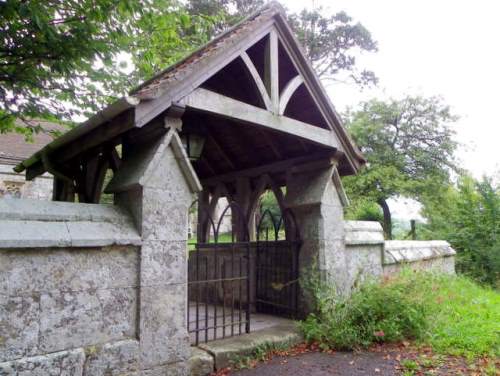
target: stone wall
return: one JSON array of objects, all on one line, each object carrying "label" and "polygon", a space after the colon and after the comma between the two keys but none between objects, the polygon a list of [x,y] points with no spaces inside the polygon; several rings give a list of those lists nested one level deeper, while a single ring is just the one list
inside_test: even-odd
[{"label": "stone wall", "polygon": [[367,278],[377,278],[396,274],[406,267],[415,270],[437,271],[444,273],[455,273],[455,252],[446,241],[385,241],[382,228],[378,222],[356,221],[345,221],[345,253],[338,257],[344,257],[348,274],[341,282],[345,290],[350,290],[363,280]]},{"label": "stone wall", "polygon": [[452,248],[448,242],[444,241],[435,240],[433,241],[385,241],[384,264],[384,275],[392,275],[397,273],[404,267],[408,267],[414,270],[421,270],[438,271],[444,273],[451,274],[455,274],[455,257],[456,253]]},{"label": "stone wall", "polygon": [[138,307],[139,249],[141,239],[127,214],[112,206],[47,202],[31,200],[2,199],[0,206],[0,375],[100,375],[131,374],[138,369],[139,352],[137,318]]},{"label": "stone wall", "polygon": [[144,142],[135,148],[125,150],[121,166],[107,187],[109,193],[114,194],[116,205],[83,204],[17,199],[1,199],[0,204],[0,375],[59,375],[76,376],[115,375],[132,376],[187,375],[191,351],[186,325],[187,291],[187,241],[188,207],[201,186],[186,155],[174,125],[167,134],[149,143]]},{"label": "stone wall", "polygon": [[384,237],[382,229],[378,222],[356,221],[345,221],[345,241],[346,249],[345,254],[347,267],[349,271],[345,283],[345,288],[350,290],[358,284],[368,278],[378,278],[383,274],[382,257],[384,249]]},{"label": "stone wall", "polygon": [[52,200],[52,190],[53,180],[51,175],[45,174],[30,181],[26,181],[24,174],[15,173],[12,169],[13,165],[0,164],[0,198],[4,197],[9,198],[22,198],[44,200]]}]

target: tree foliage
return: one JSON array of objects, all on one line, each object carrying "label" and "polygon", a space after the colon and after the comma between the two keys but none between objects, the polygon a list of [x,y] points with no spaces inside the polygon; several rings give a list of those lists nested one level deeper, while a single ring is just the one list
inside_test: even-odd
[{"label": "tree foliage", "polygon": [[353,22],[352,18],[343,11],[329,16],[323,8],[309,10],[305,9],[297,14],[290,14],[289,19],[291,24],[313,65],[318,75],[322,78],[347,81],[351,80],[360,85],[376,84],[378,80],[373,71],[364,69],[360,71],[357,65],[356,55],[362,52],[377,52],[377,45],[370,33],[362,24]]},{"label": "tree foliage", "polygon": [[451,113],[449,107],[437,97],[408,96],[402,99],[385,101],[373,100],[362,104],[359,110],[347,114],[347,127],[369,162],[359,175],[344,179],[350,197],[367,199],[380,205],[384,213],[384,228],[388,237],[391,237],[391,216],[386,199],[400,195],[418,199],[427,192],[432,192],[449,182],[451,170],[456,169],[454,154],[457,144],[454,140],[454,133],[449,125],[457,119]]},{"label": "tree foliage", "polygon": [[468,176],[461,176],[457,186],[450,185],[443,190],[442,194],[424,197],[424,214],[427,218],[428,222],[424,229],[423,235],[428,238],[436,238],[447,239],[458,253],[457,264],[457,269],[481,282],[500,287],[500,187],[495,185],[491,179],[484,178],[479,182]]},{"label": "tree foliage", "polygon": [[[38,126],[29,123],[29,119],[39,118],[50,119],[68,119],[93,113],[115,97],[125,94],[133,84],[169,64],[187,51],[205,41],[210,21],[205,18],[190,16],[181,5],[172,0],[48,0],[44,1],[28,0],[7,0],[0,3],[0,132],[15,130],[27,134],[41,130]],[[127,63],[119,57],[125,52],[130,54],[136,69],[129,77],[122,70]],[[24,119],[29,126],[16,126],[15,118]]]}]

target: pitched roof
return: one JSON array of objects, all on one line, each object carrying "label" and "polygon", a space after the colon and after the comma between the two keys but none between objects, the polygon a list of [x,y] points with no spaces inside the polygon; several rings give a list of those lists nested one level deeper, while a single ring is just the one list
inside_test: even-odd
[{"label": "pitched roof", "polygon": [[155,97],[168,83],[178,81],[183,75],[191,73],[194,66],[198,66],[203,64],[205,60],[230,46],[243,37],[253,32],[262,24],[272,19],[278,13],[284,10],[278,2],[270,1],[267,5],[217,36],[181,60],[160,72],[131,91],[130,94],[144,99]]},{"label": "pitched roof", "polygon": [[[356,171],[365,161],[361,153],[349,136],[342,124],[341,120],[304,53],[302,48],[287,23],[283,9],[279,3],[271,1],[261,9],[218,36],[177,63],[169,67],[130,92],[129,97],[124,97],[104,109],[77,127],[50,144],[50,153],[71,143],[109,121],[121,113],[131,108],[135,108],[135,126],[140,128],[171,105],[190,93],[210,77],[225,66],[233,59],[239,56],[242,51],[243,42],[250,40],[256,41],[265,34],[259,35],[272,25],[279,27],[281,33],[293,53],[294,57],[307,75],[308,87],[314,97],[318,98],[321,103],[323,113],[328,117],[328,122],[340,140],[350,166],[351,173]],[[43,151],[39,151],[30,158],[17,166],[16,171],[21,171],[39,162]]]},{"label": "pitched roof", "polygon": [[[59,124],[43,120],[37,120],[31,122],[42,127],[42,131],[34,135],[32,141],[27,141],[24,135],[18,133],[12,132],[0,134],[0,164],[10,164],[14,165],[28,158],[36,152],[54,140],[56,133],[60,133],[67,130],[65,127]],[[17,122],[22,123],[19,119]]]}]

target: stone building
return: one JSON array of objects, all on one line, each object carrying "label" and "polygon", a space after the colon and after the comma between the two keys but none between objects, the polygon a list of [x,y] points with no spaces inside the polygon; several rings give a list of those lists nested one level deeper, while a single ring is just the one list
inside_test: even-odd
[{"label": "stone building", "polygon": [[[189,375],[191,355],[205,349],[204,356],[210,358],[216,353],[205,348],[202,343],[238,335],[259,337],[258,315],[280,319],[304,317],[312,308],[310,296],[300,281],[312,271],[334,286],[340,294],[348,294],[360,279],[396,272],[402,261],[425,268],[428,264],[453,273],[453,251],[445,242],[385,244],[379,223],[344,222],[343,209],[347,202],[340,177],[357,173],[365,161],[348,134],[290,28],[280,5],[272,2],[190,55],[162,72],[14,167],[30,181],[48,172],[54,176],[53,202],[0,199],[0,375]],[[221,227],[215,213],[220,198],[227,199],[231,216],[231,237],[224,243],[215,242]],[[255,222],[258,200],[267,189],[273,191],[280,208],[280,217],[262,212],[260,217],[272,220]],[[189,210],[197,199],[197,243],[190,253],[187,246]],[[201,375],[224,366],[228,360],[215,357]],[[101,204],[102,192],[115,196],[113,205]],[[113,178],[105,185],[105,177],[111,173]]]},{"label": "stone building", "polygon": [[55,131],[60,132],[64,130],[62,126],[57,124],[45,121],[37,121],[36,123],[42,127],[43,131],[35,135],[32,141],[27,141],[23,135],[16,133],[12,133],[0,134],[0,197],[25,198],[31,199],[52,200],[52,186],[53,182],[52,175],[46,173],[30,181],[26,181],[24,173],[17,173],[13,171],[14,166],[28,158],[37,151],[55,139],[50,132]]}]

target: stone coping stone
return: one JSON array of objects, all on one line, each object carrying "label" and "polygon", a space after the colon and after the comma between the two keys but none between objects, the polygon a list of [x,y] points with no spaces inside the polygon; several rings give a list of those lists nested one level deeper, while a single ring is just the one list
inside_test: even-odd
[{"label": "stone coping stone", "polygon": [[276,326],[251,333],[201,344],[198,347],[212,355],[214,359],[214,364],[216,370],[228,367],[239,357],[250,356],[258,347],[266,345],[286,345],[293,346],[300,343],[304,340],[302,335],[296,323],[290,320],[290,324],[281,324]]},{"label": "stone coping stone", "polygon": [[402,263],[415,262],[446,257],[451,257],[456,255],[455,251],[448,242],[440,240],[424,241],[411,241],[394,240],[390,241],[385,241],[384,248],[384,265]]},{"label": "stone coping stone", "polygon": [[38,200],[34,199],[26,199],[4,198],[0,200],[0,219],[5,220],[48,221],[90,221],[120,223],[130,221],[130,217],[124,209],[114,205],[76,203]]},{"label": "stone coping stone", "polygon": [[376,221],[344,221],[344,228],[349,231],[365,231],[384,232],[380,223]]},{"label": "stone coping stone", "polygon": [[18,199],[0,199],[0,248],[6,249],[62,247],[102,247],[116,245],[130,245],[137,246],[141,245],[141,238],[130,216],[119,207],[111,205],[87,204]]},{"label": "stone coping stone", "polygon": [[371,221],[344,221],[345,237],[345,241],[346,245],[363,245],[384,244],[384,236],[382,227],[379,222]]}]

